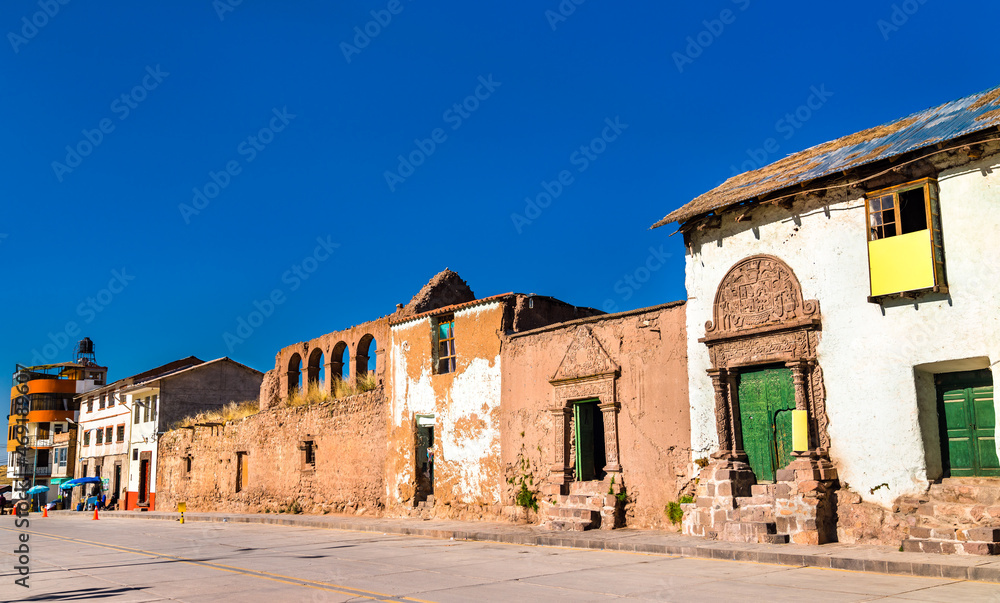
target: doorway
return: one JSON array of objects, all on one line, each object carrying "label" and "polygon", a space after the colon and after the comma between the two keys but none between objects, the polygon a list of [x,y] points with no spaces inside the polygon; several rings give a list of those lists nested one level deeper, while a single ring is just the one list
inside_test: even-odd
[{"label": "doorway", "polygon": [[236,492],[238,493],[246,488],[248,481],[248,452],[237,452],[237,459]]},{"label": "doorway", "polygon": [[991,370],[981,370],[939,374],[935,376],[939,422],[942,446],[942,462],[945,476],[961,477],[970,476],[1000,476],[1000,462],[996,453],[995,434],[996,421],[993,397],[993,382]]},{"label": "doorway", "polygon": [[606,454],[603,415],[597,399],[581,401],[574,403],[575,451],[575,477],[577,481],[603,480],[605,476]]},{"label": "doorway", "polygon": [[121,470],[122,466],[121,462],[117,462],[114,464],[113,481],[113,488],[112,493],[116,498],[120,496],[121,492]]},{"label": "doorway", "polygon": [[149,492],[149,465],[150,461],[147,459],[141,459],[139,463],[139,475],[138,504],[143,505],[148,504]]},{"label": "doorway", "polygon": [[435,417],[428,415],[417,415],[415,468],[416,476],[416,494],[415,499],[417,503],[424,502],[434,494],[434,437]]},{"label": "doorway", "polygon": [[792,412],[795,408],[795,398],[792,371],[784,367],[772,367],[739,373],[738,400],[744,450],[758,482],[774,482],[776,471],[787,466],[792,461]]}]

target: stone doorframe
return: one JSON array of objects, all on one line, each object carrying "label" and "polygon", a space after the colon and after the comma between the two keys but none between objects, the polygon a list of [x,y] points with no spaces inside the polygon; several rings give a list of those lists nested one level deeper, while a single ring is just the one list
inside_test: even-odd
[{"label": "stone doorframe", "polygon": [[621,484],[617,430],[617,418],[619,407],[616,397],[616,385],[617,371],[580,378],[549,381],[554,387],[555,406],[548,410],[553,419],[554,450],[550,482],[560,488],[575,480],[574,467],[570,464],[571,456],[570,438],[573,427],[573,403],[579,401],[597,399],[603,420],[605,444],[606,464],[603,469],[608,476],[617,477],[616,483]]},{"label": "stone doorframe", "polygon": [[803,300],[800,283],[789,266],[775,256],[756,255],[741,260],[730,269],[719,285],[713,307],[713,321],[706,322],[706,336],[698,340],[708,346],[712,367],[709,371],[715,394],[715,411],[719,450],[711,456],[722,461],[748,462],[742,440],[738,394],[739,373],[761,365],[780,363],[792,370],[796,409],[808,412],[809,450],[794,455],[814,459],[828,459],[829,448],[828,423],[822,373],[815,357],[821,328],[821,318],[818,300]]}]

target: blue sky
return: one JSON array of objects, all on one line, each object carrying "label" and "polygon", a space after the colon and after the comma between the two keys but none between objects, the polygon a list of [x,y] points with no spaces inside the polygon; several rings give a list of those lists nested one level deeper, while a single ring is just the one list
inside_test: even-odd
[{"label": "blue sky", "polygon": [[[209,359],[226,355],[264,371],[286,345],[390,313],[445,266],[461,273],[479,297],[509,291],[551,295],[578,305],[621,311],[685,298],[682,242],[669,227],[649,231],[654,221],[743,168],[763,165],[798,150],[997,85],[996,4],[930,1],[797,4],[738,0],[687,3],[582,1],[502,2],[181,0],[153,5],[11,0],[0,9],[0,104],[4,144],[0,146],[0,263],[6,276],[0,295],[0,366],[71,359],[74,340],[85,335],[95,340],[98,359],[117,379],[190,354]],[[271,302],[269,315],[239,332],[240,321]]]}]

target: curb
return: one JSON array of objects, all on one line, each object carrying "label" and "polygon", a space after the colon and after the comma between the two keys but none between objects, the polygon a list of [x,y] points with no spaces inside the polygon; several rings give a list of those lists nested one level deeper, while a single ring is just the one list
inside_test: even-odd
[{"label": "curb", "polygon": [[[666,534],[661,540],[683,540],[683,543],[654,541],[660,533],[646,530],[572,533],[543,533],[537,528],[488,523],[496,530],[476,529],[477,523],[468,522],[468,528],[420,526],[417,520],[388,520],[322,516],[287,516],[263,514],[245,515],[186,513],[184,522],[232,523],[282,525],[460,540],[538,546],[552,546],[625,552],[672,555],[697,558],[857,571],[894,575],[927,577],[1000,583],[1000,560],[994,557],[942,555],[891,551],[888,547],[837,544],[813,546],[787,544],[777,545],[721,542]],[[110,511],[101,514],[101,519],[137,519],[176,521],[180,514],[172,512],[146,512]],[[75,511],[53,511],[50,516],[78,516]]]}]

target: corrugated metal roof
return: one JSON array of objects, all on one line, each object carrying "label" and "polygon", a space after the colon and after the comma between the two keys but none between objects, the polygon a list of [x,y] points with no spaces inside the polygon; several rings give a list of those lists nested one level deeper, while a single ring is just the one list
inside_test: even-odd
[{"label": "corrugated metal roof", "polygon": [[716,188],[701,195],[656,223],[653,228],[673,222],[683,222],[697,216],[722,209],[780,189],[803,183],[844,170],[899,155],[1000,125],[1000,86],[947,103],[886,124],[821,144],[794,154],[762,168],[734,176]]}]

